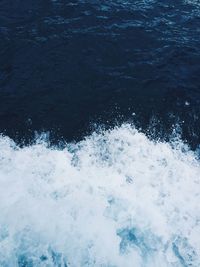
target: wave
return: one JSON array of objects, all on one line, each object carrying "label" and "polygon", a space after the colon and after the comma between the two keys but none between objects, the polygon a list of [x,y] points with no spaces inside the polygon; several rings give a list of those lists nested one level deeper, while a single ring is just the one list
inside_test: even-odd
[{"label": "wave", "polygon": [[94,134],[75,144],[66,144],[64,148],[52,147],[46,142],[41,140],[30,146],[19,147],[10,138],[1,136],[0,141],[0,267],[17,266],[21,267],[44,266],[76,267],[81,266],[117,267],[150,266],[156,267],[175,266],[200,266],[200,246],[199,242],[200,230],[200,164],[195,153],[182,143],[177,141],[172,144],[165,142],[156,142],[149,139],[132,126],[126,124],[109,131]]}]

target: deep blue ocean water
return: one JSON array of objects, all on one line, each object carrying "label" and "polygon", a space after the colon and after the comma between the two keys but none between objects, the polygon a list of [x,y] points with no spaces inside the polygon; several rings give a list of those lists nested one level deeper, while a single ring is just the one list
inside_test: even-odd
[{"label": "deep blue ocean water", "polygon": [[200,0],[194,0],[87,0],[0,0],[0,267],[200,267],[200,160]]},{"label": "deep blue ocean water", "polygon": [[199,119],[200,109],[200,54],[199,50],[200,40],[200,2],[195,0],[157,1],[150,0],[130,1],[104,1],[28,0],[24,1],[10,0],[0,0],[0,131],[18,141],[22,139],[31,140],[35,131],[51,131],[51,137],[56,140],[62,137],[68,141],[80,139],[92,131],[95,124],[108,127],[127,121],[133,122],[145,131],[153,124],[156,131],[160,131],[162,136],[170,133],[175,124],[179,124],[183,131],[183,138],[195,147],[199,144],[200,123]]}]

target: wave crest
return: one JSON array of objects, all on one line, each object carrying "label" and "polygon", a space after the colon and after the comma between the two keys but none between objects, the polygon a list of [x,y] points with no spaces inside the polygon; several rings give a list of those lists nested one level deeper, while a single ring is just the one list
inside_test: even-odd
[{"label": "wave crest", "polygon": [[169,143],[155,142],[150,140],[143,134],[130,125],[124,125],[109,131],[95,133],[76,144],[67,144],[64,149],[50,147],[44,142],[39,142],[34,145],[20,148],[11,140],[6,137],[0,137],[0,265],[4,267],[11,266],[29,267],[34,266],[61,266],[65,267],[90,266],[118,267],[147,266],[200,266],[200,247],[199,243],[200,229],[200,195],[199,191],[200,175],[200,165],[195,153],[179,142],[173,148]]}]

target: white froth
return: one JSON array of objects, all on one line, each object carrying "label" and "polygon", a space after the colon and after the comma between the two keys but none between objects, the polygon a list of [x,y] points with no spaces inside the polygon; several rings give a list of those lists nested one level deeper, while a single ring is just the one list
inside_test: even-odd
[{"label": "white froth", "polygon": [[36,267],[40,266],[81,267],[131,267],[200,266],[200,165],[194,153],[179,143],[173,149],[170,144],[150,141],[146,136],[127,124],[101,134],[94,134],[75,145],[67,145],[65,149],[48,148],[45,142],[22,148],[17,147],[8,137],[0,137],[0,267]]}]

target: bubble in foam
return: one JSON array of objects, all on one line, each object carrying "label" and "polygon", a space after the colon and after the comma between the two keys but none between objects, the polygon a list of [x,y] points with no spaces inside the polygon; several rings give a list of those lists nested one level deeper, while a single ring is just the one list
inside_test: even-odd
[{"label": "bubble in foam", "polygon": [[0,137],[0,266],[4,267],[17,266],[21,267],[46,266],[76,267],[80,266],[115,267],[151,266],[155,267],[176,266],[200,266],[200,246],[199,242],[200,234],[200,165],[194,153],[181,143],[172,146],[168,143],[154,142],[128,124],[109,131],[95,133],[76,144],[69,144],[63,149],[49,147],[43,141],[31,146],[19,148],[13,141],[6,137]]}]

